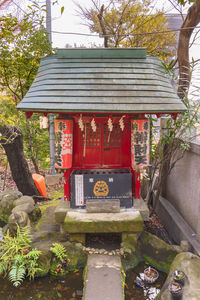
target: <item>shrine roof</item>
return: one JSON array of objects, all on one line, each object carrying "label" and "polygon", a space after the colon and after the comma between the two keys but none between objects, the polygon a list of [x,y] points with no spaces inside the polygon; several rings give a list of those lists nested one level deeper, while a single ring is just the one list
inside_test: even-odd
[{"label": "shrine roof", "polygon": [[23,99],[17,107],[23,111],[52,112],[69,112],[126,113],[139,113],[180,112],[185,110],[185,106],[178,97],[171,84],[170,80],[163,67],[161,60],[154,57],[146,56],[146,50],[143,48],[98,48],[90,49],[71,48],[57,50],[56,54],[42,59],[38,71],[37,75],[31,87]]}]

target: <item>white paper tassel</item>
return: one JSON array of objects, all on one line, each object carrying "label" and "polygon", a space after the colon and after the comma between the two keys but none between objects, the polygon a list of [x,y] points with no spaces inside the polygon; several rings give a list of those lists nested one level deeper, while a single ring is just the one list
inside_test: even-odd
[{"label": "white paper tassel", "polygon": [[82,116],[82,114],[81,114],[78,121],[79,128],[80,128],[83,133],[84,130],[84,126]]},{"label": "white paper tassel", "polygon": [[91,122],[91,125],[93,132],[96,132],[96,128],[97,130],[95,119],[93,118]]},{"label": "white paper tassel", "polygon": [[111,133],[113,130],[113,123],[111,118],[109,116],[108,123],[108,128]]},{"label": "white paper tassel", "polygon": [[119,121],[119,124],[122,131],[124,130],[125,125],[124,124],[124,120],[125,116],[122,116]]},{"label": "white paper tassel", "polygon": [[39,117],[40,125],[40,129],[48,129],[48,118],[46,117],[41,116]]}]

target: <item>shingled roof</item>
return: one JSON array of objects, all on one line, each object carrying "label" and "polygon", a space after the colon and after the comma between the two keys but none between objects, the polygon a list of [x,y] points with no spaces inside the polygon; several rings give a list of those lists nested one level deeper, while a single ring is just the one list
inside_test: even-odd
[{"label": "shingled roof", "polygon": [[71,48],[57,50],[57,54],[42,59],[36,78],[26,95],[18,106],[18,108],[24,111],[51,112],[73,112],[122,113],[142,113],[180,112],[185,110],[185,107],[172,88],[170,81],[163,68],[160,60],[156,58],[146,56],[146,50],[143,48],[137,48],[99,49],[101,48],[89,49]]}]

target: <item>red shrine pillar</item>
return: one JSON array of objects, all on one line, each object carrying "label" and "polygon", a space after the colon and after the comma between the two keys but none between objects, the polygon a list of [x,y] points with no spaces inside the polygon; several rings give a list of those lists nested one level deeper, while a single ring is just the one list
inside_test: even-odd
[{"label": "red shrine pillar", "polygon": [[55,148],[56,152],[55,159],[55,168],[62,169],[66,170],[65,171],[64,176],[65,180],[64,189],[64,200],[70,200],[70,177],[72,165],[73,142],[73,120],[69,119],[56,119],[55,122]]},{"label": "red shrine pillar", "polygon": [[139,119],[133,120],[132,118],[131,123],[131,165],[132,167],[135,171],[135,197],[136,199],[140,199],[141,178],[141,174],[149,164],[149,153],[150,131],[150,123],[148,119]]}]

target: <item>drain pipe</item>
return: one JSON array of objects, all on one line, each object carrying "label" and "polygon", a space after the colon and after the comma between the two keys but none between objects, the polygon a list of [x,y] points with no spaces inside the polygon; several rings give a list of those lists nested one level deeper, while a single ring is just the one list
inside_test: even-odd
[{"label": "drain pipe", "polygon": [[[49,114],[49,144],[50,154],[50,158],[51,174],[54,175],[55,173],[55,139],[54,120],[54,116],[53,114]],[[48,39],[50,44],[52,44],[51,25],[51,0],[46,0],[46,29],[48,33]]]}]

